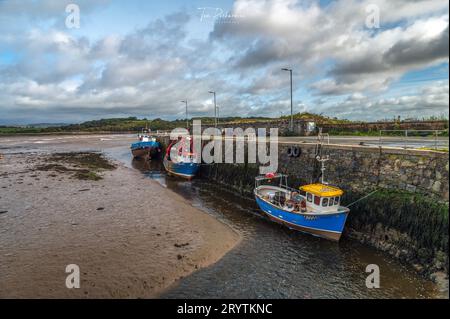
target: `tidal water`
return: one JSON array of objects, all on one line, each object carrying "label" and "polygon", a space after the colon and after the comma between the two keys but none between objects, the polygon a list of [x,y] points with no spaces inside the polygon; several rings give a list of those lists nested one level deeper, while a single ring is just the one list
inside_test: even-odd
[{"label": "tidal water", "polygon": [[[377,251],[345,238],[338,243],[294,231],[270,221],[261,214],[254,201],[229,191],[225,187],[200,179],[189,181],[166,175],[160,161],[132,160],[128,149],[116,148],[108,151],[110,155],[184,197],[194,206],[218,219],[242,235],[242,242],[216,263],[182,279],[164,294],[162,298],[435,298],[438,293],[436,287],[393,259]],[[377,264],[380,270],[380,289],[367,289],[365,282],[368,275],[365,271],[368,264]]]}]

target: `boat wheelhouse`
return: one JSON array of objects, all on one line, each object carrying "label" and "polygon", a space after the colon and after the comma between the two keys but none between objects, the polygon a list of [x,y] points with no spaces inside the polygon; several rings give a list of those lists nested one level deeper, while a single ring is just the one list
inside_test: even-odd
[{"label": "boat wheelhouse", "polygon": [[306,199],[306,206],[313,210],[319,210],[325,212],[331,212],[335,211],[340,204],[340,199],[343,194],[342,190],[336,187],[319,183],[313,184],[305,185],[300,187],[300,195]]}]

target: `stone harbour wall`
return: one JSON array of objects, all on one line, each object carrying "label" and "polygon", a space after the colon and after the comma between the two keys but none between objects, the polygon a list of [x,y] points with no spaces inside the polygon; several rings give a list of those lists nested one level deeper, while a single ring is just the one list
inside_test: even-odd
[{"label": "stone harbour wall", "polygon": [[[449,203],[449,158],[448,153],[418,150],[409,150],[360,146],[328,145],[324,144],[321,151],[323,155],[327,155],[331,158],[326,163],[325,180],[331,184],[338,185],[347,191],[366,194],[378,188],[388,189],[413,193],[422,193],[436,201]],[[280,143],[278,149],[278,171],[289,175],[291,182],[294,187],[317,180],[320,176],[320,165],[316,158],[320,148],[315,144],[307,143]],[[219,164],[203,168],[219,179],[228,180],[232,185],[234,178],[229,181],[227,171],[235,171],[242,176],[234,186],[238,187],[241,192],[251,193],[254,185],[254,177],[259,174],[257,167],[252,164],[246,163],[242,164]],[[288,148],[296,147],[300,150],[300,154],[297,158],[288,156]],[[240,171],[244,169],[245,173]]]},{"label": "stone harbour wall", "polygon": [[[433,196],[436,200],[449,202],[449,160],[448,153],[417,150],[410,150],[356,146],[330,145],[322,145],[322,155],[330,155],[330,160],[326,162],[325,179],[332,184],[338,185],[345,189],[357,192],[366,193],[376,188],[382,188],[412,192],[418,192]],[[290,174],[302,183],[308,182],[320,175],[319,164],[315,158],[317,151],[317,146],[313,144],[279,144],[279,170]],[[297,146],[301,151],[300,157],[287,157],[288,147]]]}]

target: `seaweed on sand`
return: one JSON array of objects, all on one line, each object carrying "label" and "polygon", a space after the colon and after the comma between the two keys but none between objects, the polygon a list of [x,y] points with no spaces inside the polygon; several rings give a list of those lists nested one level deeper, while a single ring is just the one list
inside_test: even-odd
[{"label": "seaweed on sand", "polygon": [[42,171],[55,171],[60,173],[73,172],[72,177],[82,180],[88,180],[97,181],[102,179],[102,177],[99,173],[106,170],[112,170],[117,167],[100,153],[94,152],[68,152],[66,153],[59,153],[51,154],[48,159],[48,163],[37,166],[36,169]]}]

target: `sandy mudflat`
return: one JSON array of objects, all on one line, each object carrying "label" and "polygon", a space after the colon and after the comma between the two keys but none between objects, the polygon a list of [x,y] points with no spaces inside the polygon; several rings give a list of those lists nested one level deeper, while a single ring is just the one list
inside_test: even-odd
[{"label": "sandy mudflat", "polygon": [[[37,171],[36,166],[48,163],[48,154],[4,154],[0,162],[0,298],[144,298],[155,297],[180,277],[188,275],[197,269],[214,263],[239,242],[239,235],[222,223],[193,207],[181,197],[135,171],[117,163],[118,168],[99,173],[104,178],[98,181],[82,180],[73,177],[71,172],[45,170]],[[81,274],[81,289],[67,289],[65,285],[66,276],[65,269],[67,264],[78,264]]]}]

